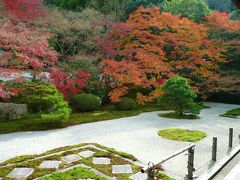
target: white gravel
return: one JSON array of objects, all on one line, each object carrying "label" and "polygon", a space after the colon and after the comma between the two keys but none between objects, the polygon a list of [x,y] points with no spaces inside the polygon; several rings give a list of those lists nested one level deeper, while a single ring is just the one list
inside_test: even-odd
[{"label": "white gravel", "polygon": [[[232,119],[223,117],[219,117],[219,115],[231,109],[240,107],[240,106],[216,103],[206,103],[206,105],[211,106],[211,108],[202,110],[200,115],[201,119],[199,120],[178,120],[162,118],[158,117],[159,112],[144,113],[137,116],[93,123],[78,125],[62,129],[46,131],[31,132],[13,133],[4,135],[0,135],[0,161],[3,161],[13,157],[21,155],[41,153],[54,148],[86,142],[94,142],[132,154],[144,163],[148,163],[150,161],[157,162],[166,156],[188,145],[190,143],[165,140],[157,135],[158,130],[173,127],[195,129],[204,131],[208,133],[208,137],[198,143],[197,146],[195,159],[196,168],[200,167],[200,166],[211,158],[210,149],[211,151],[212,137],[217,136],[219,140],[219,148],[222,152],[224,149],[228,144],[228,129],[233,126],[234,130],[234,138],[240,133],[240,119]],[[187,156],[182,155],[170,161],[163,166],[167,169],[182,174],[186,173],[186,160]],[[223,153],[220,153],[218,157],[222,156]]]}]

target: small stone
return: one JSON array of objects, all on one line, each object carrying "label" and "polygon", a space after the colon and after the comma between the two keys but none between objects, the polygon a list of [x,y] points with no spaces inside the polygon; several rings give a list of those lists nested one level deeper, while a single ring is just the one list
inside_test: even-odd
[{"label": "small stone", "polygon": [[83,151],[79,153],[79,155],[85,158],[88,158],[94,155],[95,152],[94,151],[86,150],[88,151]]},{"label": "small stone", "polygon": [[34,169],[32,168],[15,168],[14,170],[9,173],[6,177],[15,179],[19,180],[20,178],[21,180],[26,179],[34,172]]},{"label": "small stone", "polygon": [[110,159],[108,158],[100,157],[98,158],[93,158],[93,162],[91,163],[95,164],[104,165],[110,164]]},{"label": "small stone", "polygon": [[70,163],[78,161],[82,159],[81,157],[75,154],[70,154],[72,155],[69,155],[62,157],[62,160],[67,163]]},{"label": "small stone", "polygon": [[40,165],[39,168],[42,169],[58,169],[60,164],[61,164],[61,161],[49,160],[45,160],[47,161],[43,161]]},{"label": "small stone", "polygon": [[130,179],[135,180],[147,180],[147,175],[148,174],[139,172],[129,177]]},{"label": "small stone", "polygon": [[129,165],[113,165],[112,168],[112,173],[115,174],[132,174],[132,167]]}]

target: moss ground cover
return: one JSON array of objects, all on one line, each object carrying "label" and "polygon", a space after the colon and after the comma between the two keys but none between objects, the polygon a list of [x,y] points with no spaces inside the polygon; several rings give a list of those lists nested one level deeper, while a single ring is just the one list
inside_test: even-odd
[{"label": "moss ground cover", "polygon": [[29,118],[20,120],[12,121],[8,121],[2,122],[0,119],[0,134],[23,131],[35,131],[53,129],[58,128],[62,128],[74,125],[95,122],[121,118],[139,115],[140,113],[164,110],[169,110],[169,107],[163,104],[155,105],[157,104],[150,104],[148,105],[140,106],[139,105],[137,109],[129,111],[121,111],[115,110],[114,106],[111,105],[102,107],[97,111],[90,112],[74,113],[71,116],[69,120],[60,124],[55,124],[54,122],[52,123],[37,117],[34,117],[34,115],[29,116]]},{"label": "moss ground cover", "polygon": [[[9,160],[1,164],[0,171],[0,177],[4,177],[11,172],[14,168],[19,167],[24,167],[33,168],[35,169],[34,173],[28,178],[32,179],[43,176],[54,173],[50,178],[57,177],[61,175],[64,177],[69,177],[90,178],[94,178],[93,173],[89,171],[84,170],[83,173],[78,172],[82,169],[78,169],[65,173],[67,174],[63,174],[55,173],[55,169],[40,169],[39,166],[43,161],[48,160],[57,160],[61,161],[61,157],[72,154],[77,154],[81,152],[81,151],[90,150],[95,152],[94,156],[92,157],[80,159],[81,160],[71,163],[62,163],[59,169],[64,169],[78,164],[83,163],[87,165],[100,171],[109,176],[113,176],[111,169],[113,165],[117,165],[130,164],[132,167],[134,173],[140,170],[140,167],[131,162],[132,159],[127,160],[122,158],[121,154],[125,154],[125,158],[129,157],[135,159],[132,155],[128,155],[127,153],[119,152],[111,148],[106,148],[103,146],[96,144],[91,144],[97,146],[95,147],[100,148],[103,150],[100,150],[90,146],[89,147],[85,147],[86,144],[82,144],[80,145],[70,146],[49,151],[40,155],[30,156],[26,156],[18,157],[14,159]],[[107,157],[111,159],[111,163],[107,165],[96,165],[92,163],[93,157]],[[122,174],[120,175],[113,175],[120,179],[126,179],[132,174]],[[8,166],[4,167],[2,166],[10,163],[14,163]],[[104,180],[104,178],[99,178],[97,175],[96,178],[100,180]],[[86,173],[92,176],[86,177],[85,175]],[[44,155],[50,155],[46,157],[40,157]],[[39,159],[33,159],[37,157]],[[111,150],[111,152],[106,150]],[[58,152],[58,154],[53,154]]]},{"label": "moss ground cover", "polygon": [[173,128],[172,129],[168,129],[160,130],[158,133],[159,136],[166,139],[180,141],[195,142],[199,141],[206,137],[208,135],[205,132],[193,130],[181,129],[175,128],[177,129]]},{"label": "moss ground cover", "polygon": [[172,113],[162,113],[158,115],[161,117],[173,119],[190,119],[188,120],[195,119],[199,119],[199,117],[195,115],[191,114],[188,115],[188,114],[181,115],[181,116],[178,114],[174,112],[170,112]]},{"label": "moss ground cover", "polygon": [[240,108],[236,108],[238,109],[233,109],[221,115],[222,116],[224,117],[237,118],[240,116]]},{"label": "moss ground cover", "polygon": [[39,179],[42,180],[64,180],[77,179],[82,178],[87,179],[89,178],[97,180],[107,180],[107,178],[96,175],[95,173],[88,169],[82,167],[79,167],[75,168],[66,172],[56,172],[54,173],[50,176]]}]

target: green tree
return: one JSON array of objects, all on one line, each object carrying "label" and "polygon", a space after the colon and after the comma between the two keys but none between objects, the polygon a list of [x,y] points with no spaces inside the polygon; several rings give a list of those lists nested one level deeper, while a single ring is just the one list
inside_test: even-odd
[{"label": "green tree", "polygon": [[175,112],[180,116],[184,116],[185,113],[198,114],[199,114],[200,110],[200,108],[198,104],[194,102],[194,99],[198,97],[197,96],[192,90],[188,83],[187,79],[180,77],[176,77],[178,78],[172,78],[166,81],[166,82],[162,89],[164,93],[164,94],[160,99],[161,102],[165,103],[174,108]]},{"label": "green tree", "polygon": [[240,10],[236,10],[232,12],[231,12],[230,16],[231,14],[231,19],[236,20],[240,19]]},{"label": "green tree", "polygon": [[164,12],[169,12],[176,15],[188,17],[190,19],[196,21],[200,21],[203,16],[209,15],[211,11],[206,3],[206,1],[204,0],[173,0],[171,1],[166,1],[160,4],[159,5]]},{"label": "green tree", "polygon": [[163,2],[165,0],[133,0],[129,1],[127,12],[128,15],[132,13],[141,6],[146,7],[152,7],[158,5],[158,4]]},{"label": "green tree", "polygon": [[206,0],[207,4],[209,5],[210,9],[215,10],[222,12],[230,12],[234,10],[236,8],[232,1],[233,0]]},{"label": "green tree", "polygon": [[86,4],[86,0],[45,0],[44,3],[48,5],[54,5],[66,10],[77,11],[81,11],[85,8]]},{"label": "green tree", "polygon": [[108,16],[108,19],[110,19],[115,22],[117,21],[121,21],[127,19],[127,15],[126,14],[129,4],[130,0],[88,0],[87,5],[88,7],[93,8],[101,13],[102,13]]}]

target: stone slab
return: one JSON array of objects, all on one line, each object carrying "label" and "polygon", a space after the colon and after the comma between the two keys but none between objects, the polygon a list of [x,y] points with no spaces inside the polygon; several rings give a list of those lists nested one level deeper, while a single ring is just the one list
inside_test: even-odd
[{"label": "stone slab", "polygon": [[49,160],[45,160],[47,161],[43,161],[40,165],[39,168],[42,169],[58,169],[60,164],[61,164],[61,161]]},{"label": "stone slab", "polygon": [[115,174],[132,174],[133,172],[132,173],[132,169],[131,165],[113,165],[112,168],[112,173]]},{"label": "stone slab", "polygon": [[70,163],[78,161],[82,159],[81,157],[75,154],[70,154],[72,155],[69,155],[62,157],[62,160],[67,163]]},{"label": "stone slab", "polygon": [[147,180],[147,175],[148,174],[139,172],[129,177],[131,180]]},{"label": "stone slab", "polygon": [[32,168],[15,168],[14,170],[10,172],[7,176],[8,178],[12,178],[18,180],[24,180],[28,178],[34,171],[34,169]]},{"label": "stone slab", "polygon": [[83,151],[79,153],[79,155],[85,158],[88,158],[94,155],[95,152],[94,151],[86,150],[87,151]]},{"label": "stone slab", "polygon": [[226,174],[228,175],[223,179],[226,180],[239,180],[240,178],[240,161],[239,164],[238,164],[228,173],[230,174]]},{"label": "stone slab", "polygon": [[96,157],[94,158],[93,159],[93,163],[92,161],[93,164],[104,165],[110,164],[110,160],[111,161],[109,158],[101,157]]}]

